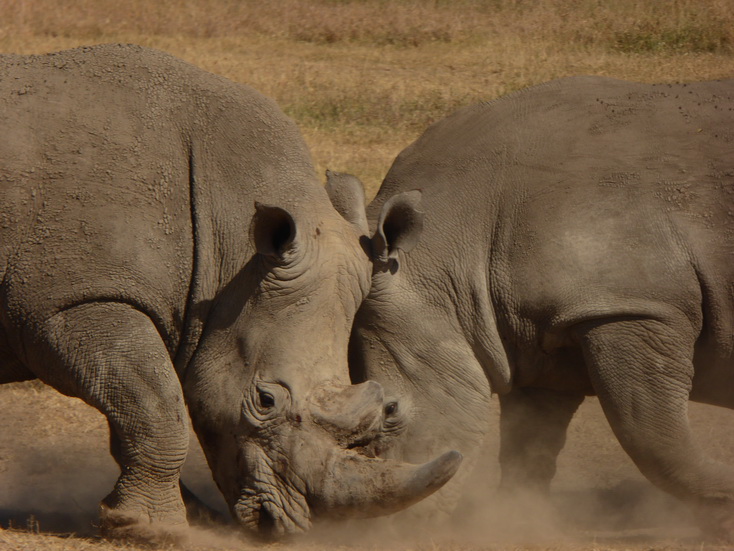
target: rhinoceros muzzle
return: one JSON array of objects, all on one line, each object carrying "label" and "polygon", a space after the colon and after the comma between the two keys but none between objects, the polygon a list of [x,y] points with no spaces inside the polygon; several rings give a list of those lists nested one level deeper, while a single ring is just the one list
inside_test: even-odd
[{"label": "rhinoceros muzzle", "polygon": [[418,502],[442,487],[457,471],[462,461],[461,453],[454,451],[446,452],[437,458],[422,465],[407,464],[390,460],[369,458],[350,451],[337,450],[324,464],[320,479],[303,494],[291,487],[259,496],[244,496],[234,508],[237,519],[242,526],[266,539],[271,540],[307,532],[315,518],[335,519],[375,517],[395,513]]},{"label": "rhinoceros muzzle", "polygon": [[439,489],[456,473],[462,460],[461,454],[451,450],[422,466],[369,456],[369,443],[381,437],[385,412],[383,389],[378,383],[368,382],[357,385],[331,385],[318,388],[311,393],[304,408],[297,408],[303,415],[291,413],[292,423],[282,423],[275,440],[281,443],[282,451],[272,456],[267,450],[273,450],[272,441],[269,446],[246,445],[243,455],[250,480],[232,509],[241,526],[269,539],[305,532],[310,528],[313,518],[363,518],[391,514],[412,505]]},{"label": "rhinoceros muzzle", "polygon": [[314,515],[330,517],[368,517],[389,514],[410,506],[431,494],[446,483],[458,471],[462,458],[459,452],[451,451],[423,465],[415,465],[367,456],[368,450],[357,451],[381,436],[384,428],[385,400],[382,386],[373,381],[342,387],[322,387],[311,395],[311,416],[315,424],[322,426],[335,440],[339,447],[327,451],[327,458],[321,469],[313,469],[319,476],[311,479],[307,500]]}]

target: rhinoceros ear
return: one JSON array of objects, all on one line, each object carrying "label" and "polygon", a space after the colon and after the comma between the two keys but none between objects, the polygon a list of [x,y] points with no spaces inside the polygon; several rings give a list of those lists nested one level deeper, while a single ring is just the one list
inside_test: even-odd
[{"label": "rhinoceros ear", "polygon": [[414,248],[418,242],[423,226],[424,213],[418,210],[422,193],[418,190],[408,191],[392,196],[383,206],[380,212],[375,234],[372,238],[372,251],[375,260],[386,263],[393,259],[398,259],[398,250],[408,252]]},{"label": "rhinoceros ear", "polygon": [[250,238],[257,252],[270,258],[278,260],[282,259],[285,252],[293,243],[296,237],[296,225],[292,215],[282,208],[255,202],[255,211],[250,226]]},{"label": "rhinoceros ear", "polygon": [[358,227],[363,233],[367,234],[369,230],[366,216],[365,201],[365,194],[362,182],[356,177],[350,174],[333,172],[327,169],[326,174],[327,179],[326,190],[333,206],[345,219]]}]

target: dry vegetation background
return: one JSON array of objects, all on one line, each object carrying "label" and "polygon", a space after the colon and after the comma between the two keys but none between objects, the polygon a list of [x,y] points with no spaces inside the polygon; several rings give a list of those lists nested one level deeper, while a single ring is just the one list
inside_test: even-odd
[{"label": "dry vegetation background", "polygon": [[460,106],[489,99],[533,84],[568,75],[596,74],[649,82],[714,79],[734,75],[734,2],[730,0],[395,0],[277,0],[272,2],[231,0],[0,0],[0,52],[36,53],[101,42],[132,42],[163,49],[210,71],[250,84],[276,100],[302,127],[320,170],[327,167],[360,175],[373,193],[396,154],[433,122]]},{"label": "dry vegetation background", "polygon": [[[39,53],[102,42],[131,42],[162,49],[213,72],[251,85],[276,100],[302,129],[321,174],[327,168],[359,174],[372,196],[394,157],[429,125],[460,106],[493,98],[533,84],[568,75],[595,74],[648,82],[692,81],[734,76],[734,0],[545,0],[283,0],[270,2],[233,0],[0,0],[0,52]],[[561,458],[555,498],[561,510],[575,521],[571,536],[530,509],[509,540],[499,536],[510,522],[492,508],[477,514],[469,504],[460,534],[413,545],[422,550],[529,549],[716,549],[714,544],[697,540],[686,512],[645,483],[616,445],[593,400],[584,406],[571,428],[568,447]],[[39,519],[41,531],[81,531],[79,517],[88,524],[96,503],[114,482],[114,466],[106,451],[106,430],[102,417],[76,400],[64,398],[36,384],[0,387],[0,518],[13,505],[56,514]],[[137,548],[88,538],[63,538],[0,529],[0,549],[100,550]],[[734,464],[734,443],[726,430],[733,415],[708,408],[691,409],[698,435],[713,454]],[[300,545],[300,549],[335,547],[381,548],[384,544],[351,537],[350,532]],[[251,549],[259,546],[202,531],[188,548]],[[208,480],[198,460],[188,475],[206,491]],[[489,479],[493,477],[495,446],[487,456]],[[24,517],[14,524],[39,528]],[[391,542],[396,548],[409,549],[411,544]]]}]

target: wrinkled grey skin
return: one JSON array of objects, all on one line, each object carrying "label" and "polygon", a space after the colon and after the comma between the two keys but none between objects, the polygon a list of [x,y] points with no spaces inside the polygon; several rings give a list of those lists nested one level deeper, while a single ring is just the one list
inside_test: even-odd
[{"label": "wrinkled grey skin", "polygon": [[347,344],[352,318],[369,285],[370,263],[364,248],[364,198],[333,186],[329,191],[345,216],[363,210],[353,224],[338,214],[314,173],[308,151],[294,124],[269,100],[250,89],[205,72],[162,53],[133,46],[108,45],[33,57],[0,56],[0,275],[0,383],[38,378],[66,394],[83,399],[106,415],[111,429],[111,450],[121,468],[120,478],[102,505],[102,529],[115,536],[160,527],[173,530],[186,523],[178,476],[188,448],[188,409],[216,481],[236,519],[247,528],[276,535],[306,531],[313,515],[382,514],[407,506],[443,484],[458,467],[459,454],[449,454],[423,467],[395,464],[346,449],[366,443],[382,430],[384,401],[381,385],[372,382],[350,387],[347,365]]},{"label": "wrinkled grey skin", "polygon": [[490,392],[500,394],[502,487],[547,492],[570,419],[585,395],[597,395],[618,440],[640,469],[654,484],[694,505],[705,527],[727,537],[734,526],[734,467],[707,458],[693,442],[687,418],[687,400],[734,408],[734,81],[670,85],[635,84],[596,76],[557,80],[492,102],[468,107],[434,125],[398,156],[368,212],[376,258],[371,292],[357,313],[350,352],[355,380],[375,380],[383,385],[387,399],[398,404],[401,429],[380,443],[384,456],[415,462],[445,449],[457,449],[467,458],[459,475],[432,499],[436,507],[450,508],[485,436]]}]

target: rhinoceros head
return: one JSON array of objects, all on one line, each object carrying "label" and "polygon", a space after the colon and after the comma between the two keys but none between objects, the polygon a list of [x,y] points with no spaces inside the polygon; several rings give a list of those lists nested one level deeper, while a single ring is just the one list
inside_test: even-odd
[{"label": "rhinoceros head", "polygon": [[304,209],[257,204],[249,233],[256,253],[246,268],[219,294],[208,315],[205,332],[184,383],[193,422],[216,481],[234,517],[245,527],[273,537],[308,530],[313,517],[373,516],[397,511],[425,497],[451,478],[462,459],[458,453],[448,453],[424,465],[404,464],[366,455],[363,448],[384,430],[386,406],[381,385],[373,381],[351,386],[347,363],[347,346],[354,314],[369,289],[371,272],[362,195],[347,183],[338,189],[332,185],[328,192],[342,215],[315,202]]},{"label": "rhinoceros head", "polygon": [[[475,350],[464,335],[462,308],[472,313],[465,302],[444,299],[448,279],[444,266],[429,263],[426,258],[449,256],[445,249],[433,248],[437,223],[422,212],[424,197],[419,189],[380,197],[370,206],[369,217],[374,223],[372,240],[373,273],[370,292],[356,313],[350,344],[349,360],[353,381],[370,380],[380,383],[385,394],[386,408],[382,431],[367,448],[382,457],[400,461],[420,462],[448,450],[458,450],[465,455],[465,468],[431,500],[427,500],[408,511],[412,526],[440,511],[449,510],[456,500],[473,461],[486,433],[485,423],[468,423],[466,419],[486,419],[489,407],[490,389]],[[446,239],[453,246],[462,247],[463,243]],[[460,272],[463,265],[457,263],[456,271]]]}]

